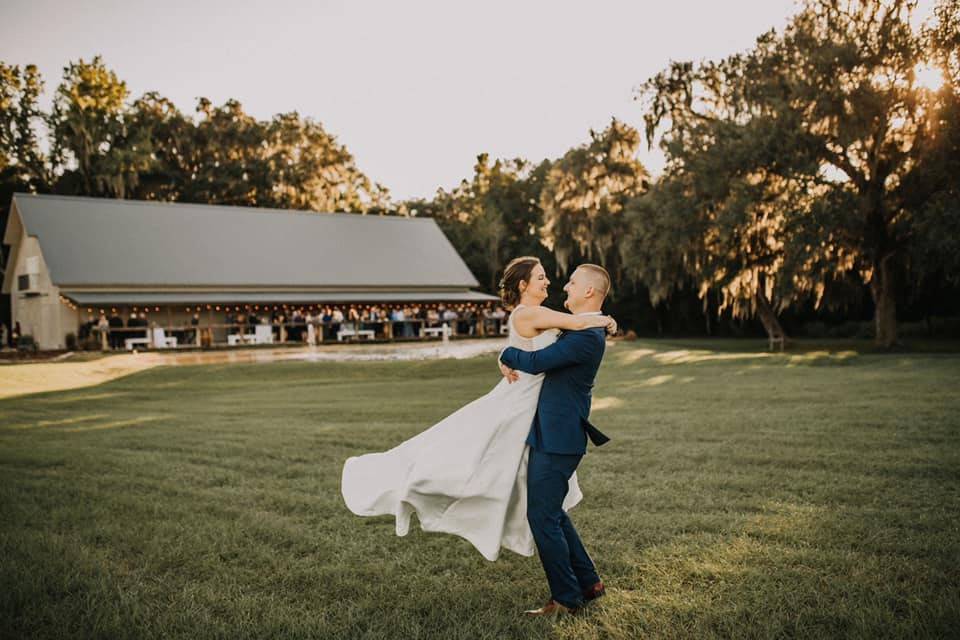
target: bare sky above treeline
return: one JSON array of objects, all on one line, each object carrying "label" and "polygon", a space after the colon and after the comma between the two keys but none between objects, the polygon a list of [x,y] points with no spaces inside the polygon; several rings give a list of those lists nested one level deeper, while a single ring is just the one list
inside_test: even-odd
[{"label": "bare sky above treeline", "polygon": [[[0,6],[4,35],[0,42],[0,59],[10,64],[37,64],[47,82],[46,105],[68,61],[100,55],[137,96],[152,89],[173,100],[180,109],[191,114],[200,95],[219,103],[237,98],[249,113],[264,119],[280,112],[295,111],[318,120],[353,153],[361,170],[390,189],[394,198],[430,197],[438,187],[449,188],[471,174],[477,153],[487,152],[493,157],[554,158],[588,139],[588,129],[604,129],[612,115],[642,130],[642,106],[634,100],[637,86],[674,60],[718,59],[750,47],[757,36],[771,28],[781,29],[795,9],[793,0],[572,1],[558,0],[411,1],[181,1],[103,0],[99,1],[5,0]],[[661,172],[662,155],[644,146],[639,158],[653,174]],[[920,2],[923,11],[933,2]]]}]

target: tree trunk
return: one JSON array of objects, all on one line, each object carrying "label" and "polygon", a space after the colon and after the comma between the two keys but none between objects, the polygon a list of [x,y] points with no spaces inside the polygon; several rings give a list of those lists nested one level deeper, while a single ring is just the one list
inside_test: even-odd
[{"label": "tree trunk", "polygon": [[757,314],[767,334],[768,338],[774,338],[785,337],[785,334],[780,324],[776,313],[763,294],[758,292],[755,297],[757,308]]},{"label": "tree trunk", "polygon": [[875,306],[875,314],[876,344],[884,348],[891,348],[897,342],[896,286],[891,254],[881,259],[874,269],[870,284],[870,289]]},{"label": "tree trunk", "polygon": [[710,301],[710,290],[708,289],[705,295],[703,308],[704,312],[705,321],[706,329],[706,334],[708,337],[712,336],[711,316]]}]

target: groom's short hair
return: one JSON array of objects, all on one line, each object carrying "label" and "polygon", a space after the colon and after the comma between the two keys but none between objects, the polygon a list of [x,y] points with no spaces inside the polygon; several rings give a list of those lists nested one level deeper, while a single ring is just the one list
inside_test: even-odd
[{"label": "groom's short hair", "polygon": [[591,285],[602,298],[609,294],[611,287],[611,280],[609,274],[606,269],[598,265],[588,263],[579,265],[578,268],[584,272],[591,281]]}]

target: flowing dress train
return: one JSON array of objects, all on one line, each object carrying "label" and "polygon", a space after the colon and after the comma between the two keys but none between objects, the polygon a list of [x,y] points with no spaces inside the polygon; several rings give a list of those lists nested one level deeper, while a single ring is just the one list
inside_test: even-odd
[{"label": "flowing dress train", "polygon": [[[487,560],[496,560],[502,547],[525,556],[533,556],[535,546],[526,517],[526,478],[528,447],[525,442],[533,421],[544,374],[534,375],[519,372],[520,379],[512,384],[502,379],[490,392],[456,411],[431,427],[388,451],[348,458],[342,470],[341,491],[347,507],[360,516],[393,515],[396,519],[396,534],[402,536],[408,534],[411,517],[415,512],[424,531],[449,533],[468,539]],[[525,338],[516,333],[511,316],[508,341],[510,345],[528,351],[545,348],[556,340],[557,330],[544,331],[533,338]],[[563,508],[568,511],[583,498],[575,474],[571,477]]]}]

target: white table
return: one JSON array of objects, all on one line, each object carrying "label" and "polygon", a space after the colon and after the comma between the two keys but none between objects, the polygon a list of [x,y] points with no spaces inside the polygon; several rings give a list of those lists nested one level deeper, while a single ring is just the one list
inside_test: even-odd
[{"label": "white table", "polygon": [[164,328],[153,328],[153,336],[152,345],[156,348],[177,348],[177,337],[166,337]]},{"label": "white table", "polygon": [[372,330],[364,330],[342,329],[337,332],[337,340],[342,342],[344,337],[355,337],[364,338],[368,340],[373,340],[375,337],[375,332]]},{"label": "white table", "polygon": [[138,338],[128,338],[124,340],[126,350],[133,350],[134,346],[137,345],[149,346],[150,340],[144,337]]},{"label": "white table", "polygon": [[272,326],[270,325],[260,324],[262,325],[256,325],[254,341],[255,344],[272,344],[274,341]]},{"label": "white table", "polygon": [[450,327],[445,323],[440,327],[421,327],[420,332],[420,337],[425,337],[429,335],[433,337],[441,337],[445,341],[449,340],[450,332],[451,334]]}]

